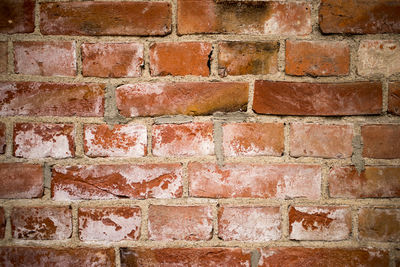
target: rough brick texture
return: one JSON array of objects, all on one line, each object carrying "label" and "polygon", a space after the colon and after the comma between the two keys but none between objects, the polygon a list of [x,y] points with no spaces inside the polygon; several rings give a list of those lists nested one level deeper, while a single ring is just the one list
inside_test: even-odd
[{"label": "rough brick texture", "polygon": [[10,34],[17,33],[30,33],[34,31],[34,18],[35,0],[5,0],[0,3],[0,33],[6,33]]},{"label": "rough brick texture", "polygon": [[359,213],[359,230],[361,238],[367,240],[379,241],[400,242],[400,209],[371,208],[362,208]]},{"label": "rough brick texture", "polygon": [[363,156],[371,158],[382,158],[387,159],[396,158],[400,158],[400,125],[382,124],[380,125],[366,125],[361,127],[361,132],[363,140],[364,145]]},{"label": "rough brick texture", "polygon": [[394,83],[389,83],[389,92],[388,109],[389,113],[391,113],[395,115],[400,115],[400,82],[392,82]]}]

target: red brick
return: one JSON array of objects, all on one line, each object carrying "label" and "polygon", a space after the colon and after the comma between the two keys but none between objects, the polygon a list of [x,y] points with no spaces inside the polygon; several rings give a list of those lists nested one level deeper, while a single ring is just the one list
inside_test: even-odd
[{"label": "red brick", "polygon": [[395,197],[400,197],[400,167],[394,166],[366,166],[364,170],[359,174],[354,166],[347,166],[345,167],[335,167],[331,169],[328,177],[329,189],[329,193],[331,197],[340,198],[372,198]]},{"label": "red brick", "polygon": [[15,157],[32,158],[44,158],[48,157],[57,158],[63,158],[74,157],[75,153],[74,148],[74,126],[71,124],[49,124],[21,123],[17,123],[14,128],[14,137],[13,141],[14,153]]},{"label": "red brick", "polygon": [[72,2],[42,3],[40,11],[40,26],[42,34],[65,35],[134,35],[138,36],[159,35],[165,35],[171,33],[171,25],[172,17],[170,4],[165,2],[114,2],[110,1],[100,2],[94,2]]},{"label": "red brick", "polygon": [[209,33],[253,34],[301,35],[305,35],[310,34],[312,30],[311,23],[311,6],[307,3],[292,3],[241,1],[242,2],[205,0],[201,1],[183,0],[178,0],[177,23],[177,28],[178,34]]},{"label": "red brick", "polygon": [[290,155],[296,157],[307,156],[312,157],[335,158],[346,158],[351,156],[353,150],[352,146],[353,132],[353,127],[349,125],[334,125],[312,124],[308,124],[292,123],[290,129]]},{"label": "red brick", "polygon": [[249,250],[243,250],[239,248],[210,248],[206,247],[200,248],[140,248],[125,248],[121,249],[121,267],[142,266],[194,266],[198,267],[219,266],[239,267],[242,266],[250,266],[251,260],[251,254]]},{"label": "red brick", "polygon": [[8,47],[8,43],[6,42],[0,42],[0,73],[5,73],[7,72],[8,56],[8,51],[7,53]]},{"label": "red brick", "polygon": [[53,169],[52,184],[52,196],[54,200],[104,199],[132,198],[133,199],[158,198],[177,198],[182,196],[182,166],[179,164],[158,164],[126,165],[115,165],[61,166],[57,166]]},{"label": "red brick", "polygon": [[116,89],[116,102],[121,114],[126,117],[143,116],[178,115],[178,114],[189,115],[209,115],[218,111],[224,112],[243,111],[247,111],[248,93],[249,87],[247,83],[235,82],[194,82],[172,83],[162,83],[141,83],[129,84],[121,86]]},{"label": "red brick", "polygon": [[319,20],[320,28],[323,33],[348,33],[353,34],[396,33],[400,33],[400,18],[398,15],[400,12],[400,4],[398,1],[388,0],[376,0],[372,1],[358,0],[322,0],[319,12]]},{"label": "red brick", "polygon": [[213,124],[206,122],[204,123],[172,124],[157,125],[153,126],[152,135],[152,148],[154,156],[191,156],[212,155],[214,154],[213,131]]},{"label": "red brick", "polygon": [[13,198],[34,198],[41,197],[43,193],[43,171],[42,166],[34,164],[12,163],[0,163],[0,198],[12,199]]},{"label": "red brick", "polygon": [[94,116],[99,117],[104,115],[104,84],[76,84],[54,83],[26,82],[4,82],[0,84],[0,116],[7,116],[20,115],[43,116]]},{"label": "red brick", "polygon": [[113,241],[130,240],[136,240],[140,237],[141,215],[141,211],[139,207],[104,207],[92,208],[84,207],[78,209],[79,229],[79,238],[84,241],[99,240]]},{"label": "red brick", "polygon": [[380,267],[389,266],[389,256],[388,252],[384,250],[361,248],[354,249],[350,248],[315,248],[293,247],[278,247],[276,248],[265,248],[260,250],[261,254],[258,266],[263,267],[297,266],[322,266],[326,267],[351,266],[373,266]]},{"label": "red brick", "polygon": [[361,132],[364,146],[363,147],[363,156],[370,158],[381,158],[385,159],[400,158],[400,125],[380,124],[382,125],[365,125],[361,127]]},{"label": "red brick", "polygon": [[0,3],[0,33],[6,33],[10,34],[15,33],[30,33],[34,31],[34,18],[35,0],[2,0]]},{"label": "red brick", "polygon": [[223,144],[224,154],[227,156],[254,156],[261,155],[280,156],[283,154],[284,146],[284,125],[281,123],[231,123],[223,125]]},{"label": "red brick", "polygon": [[278,70],[278,60],[279,42],[247,42],[232,41],[228,42],[219,43],[218,66],[218,71],[220,76],[224,77],[228,75],[265,74],[276,73]]},{"label": "red brick", "polygon": [[4,154],[6,149],[6,125],[4,123],[0,122],[0,154]]},{"label": "red brick", "polygon": [[15,72],[21,74],[49,76],[76,76],[76,67],[75,42],[14,42],[14,56]]},{"label": "red brick", "polygon": [[[400,42],[393,40],[364,40],[366,41],[361,41],[358,52],[358,57],[357,68],[358,74],[363,76],[378,75],[390,76],[391,75],[400,73]],[[399,24],[400,26],[400,19]]]},{"label": "red brick", "polygon": [[1,206],[0,209],[0,239],[3,239],[5,235],[6,221],[4,209]]},{"label": "red brick", "polygon": [[164,241],[173,240],[188,240],[192,241],[205,240],[210,240],[212,237],[213,228],[212,221],[213,221],[211,208],[206,206],[155,206],[153,205],[149,207],[148,224],[149,240],[156,240]]},{"label": "red brick", "polygon": [[84,247],[72,248],[58,249],[39,247],[0,247],[0,266],[65,266],[106,267],[116,267],[114,262],[115,258],[114,248],[103,249],[97,248],[88,248]]},{"label": "red brick", "polygon": [[374,114],[380,114],[382,110],[382,87],[381,83],[375,82],[332,83],[307,83],[285,82],[263,81],[255,81],[254,101],[253,106],[254,111],[261,114],[292,115],[317,115],[328,116],[351,115]]},{"label": "red brick", "polygon": [[237,240],[240,241],[253,241],[262,242],[281,239],[281,222],[280,207],[230,207],[226,206],[219,209],[218,216],[218,237],[225,241]]},{"label": "red brick", "polygon": [[334,42],[326,41],[294,41],[286,40],[286,59],[285,72],[290,75],[302,76],[306,75],[317,76],[330,76],[347,75],[349,74],[350,60],[350,50],[347,42],[341,41]]},{"label": "red brick", "polygon": [[49,206],[45,207],[14,207],[10,215],[12,234],[13,238],[22,239],[45,240],[61,240],[70,238],[72,233],[72,215],[71,208],[67,207],[54,207]]},{"label": "red brick", "polygon": [[276,165],[258,164],[236,163],[226,163],[224,167],[220,167],[216,164],[208,162],[206,163],[189,163],[188,168],[189,190],[190,196],[197,197],[222,198],[272,198],[279,199],[298,198],[319,199],[321,192],[321,170],[319,166],[313,165],[275,164]]},{"label": "red brick", "polygon": [[379,241],[392,242],[400,242],[400,209],[384,208],[362,208],[359,213],[359,237],[363,240]]},{"label": "red brick", "polygon": [[295,240],[324,240],[328,241],[349,239],[351,231],[351,212],[349,208],[343,207],[329,207],[325,206],[313,207],[298,206],[289,208],[289,229],[290,239]]},{"label": "red brick", "polygon": [[393,82],[389,83],[389,93],[388,108],[388,112],[395,115],[400,115],[400,82]]},{"label": "red brick", "polygon": [[81,48],[82,50],[82,72],[83,76],[108,77],[118,78],[119,77],[140,77],[142,73],[142,69],[144,66],[144,49],[142,44],[136,43],[84,43]]},{"label": "red brick", "polygon": [[156,43],[150,46],[150,72],[152,76],[165,76],[169,75],[178,76],[192,75],[199,76],[209,76],[210,72],[209,63],[209,56],[211,55],[212,47],[211,43],[201,42],[189,42],[175,43],[172,42],[168,43]]},{"label": "red brick", "polygon": [[98,125],[91,124],[91,125],[84,125],[84,150],[86,155],[92,157],[141,157],[146,155],[147,151],[147,130],[145,125],[138,124],[118,125],[113,125],[111,130],[109,125],[104,124]]}]

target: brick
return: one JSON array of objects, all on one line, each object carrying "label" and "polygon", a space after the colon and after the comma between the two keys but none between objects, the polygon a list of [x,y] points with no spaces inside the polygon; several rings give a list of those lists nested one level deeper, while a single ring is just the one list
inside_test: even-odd
[{"label": "brick", "polygon": [[3,207],[0,207],[0,239],[3,239],[5,235],[6,222],[5,213]]},{"label": "brick", "polygon": [[[366,40],[361,42],[358,51],[358,55],[357,70],[358,74],[364,76],[377,75],[381,75],[388,76],[400,73],[400,42],[393,40]],[[400,10],[400,4],[399,6],[399,12]],[[400,19],[399,21],[399,27],[400,25]]]},{"label": "brick", "polygon": [[308,124],[292,123],[290,127],[290,155],[294,157],[308,156],[311,157],[334,158],[346,158],[351,157],[353,149],[352,147],[353,131],[353,127],[349,125],[334,125],[312,124]]},{"label": "brick", "polygon": [[0,154],[4,154],[6,149],[6,127],[5,123],[0,122]]},{"label": "brick", "polygon": [[55,3],[42,3],[40,11],[40,29],[43,35],[92,35],[96,36],[103,35],[131,35],[138,36],[161,35],[168,35],[171,31],[171,25],[172,17],[170,4],[165,2],[118,2],[107,1],[103,2],[77,2]]},{"label": "brick", "polygon": [[140,237],[141,217],[141,211],[139,207],[100,207],[96,208],[84,207],[78,209],[79,233],[80,240],[85,241],[99,240],[110,241],[132,240],[136,240]]},{"label": "brick", "polygon": [[21,33],[30,33],[34,31],[34,18],[35,0],[3,0],[0,4],[0,33],[6,34]]},{"label": "brick", "polygon": [[84,126],[84,150],[86,155],[90,157],[141,157],[146,155],[147,151],[147,130],[145,125],[138,124],[118,125],[113,125],[111,130],[107,124],[97,125],[92,124]]},{"label": "brick", "polygon": [[255,74],[253,75],[276,73],[278,70],[278,60],[279,42],[249,42],[231,41],[219,43],[218,66],[219,76],[224,77],[228,75],[238,75]]},{"label": "brick", "polygon": [[40,247],[0,247],[0,266],[19,266],[23,267],[34,266],[42,267],[47,266],[66,266],[109,267],[116,267],[114,262],[115,256],[114,249],[112,248],[103,249],[99,248],[88,248],[84,247],[74,248],[57,249]]},{"label": "brick", "polygon": [[182,168],[181,164],[154,164],[132,165],[125,164],[123,165],[111,165],[63,166],[57,166],[53,168],[51,189],[53,199],[62,201],[67,200],[92,199],[107,199],[130,198],[134,199],[157,198],[177,198],[182,196]]},{"label": "brick", "polygon": [[0,116],[30,115],[31,116],[82,116],[86,117],[90,116],[97,117],[103,116],[104,112],[104,84],[86,84],[82,83],[78,84],[54,83],[28,82],[2,82],[0,85]]},{"label": "brick", "polygon": [[330,197],[341,198],[372,198],[395,197],[400,197],[400,168],[396,166],[366,166],[364,170],[359,174],[354,166],[346,166],[344,167],[335,167],[331,169],[328,176],[329,190]]},{"label": "brick", "polygon": [[226,206],[219,209],[218,214],[218,237],[225,241],[237,240],[240,241],[252,241],[263,242],[280,239],[281,235],[281,222],[280,207],[232,207]]},{"label": "brick", "polygon": [[12,234],[13,238],[21,239],[42,240],[61,240],[70,238],[72,233],[72,213],[70,207],[54,207],[48,206],[46,207],[14,207],[10,215]]},{"label": "brick", "polygon": [[171,42],[167,43],[155,43],[150,46],[150,72],[152,76],[165,76],[169,75],[178,76],[192,75],[199,76],[209,76],[210,72],[210,65],[209,61],[211,56],[212,48],[211,43],[201,42],[182,42],[180,43]]},{"label": "brick", "polygon": [[290,239],[295,240],[323,240],[327,241],[342,240],[348,239],[350,235],[352,227],[351,226],[351,212],[349,208],[343,207],[332,207],[322,206],[318,207],[292,206],[289,210],[289,231]]},{"label": "brick", "polygon": [[400,115],[400,82],[393,82],[389,83],[389,94],[388,99],[389,97],[388,104],[388,112],[395,115]]},{"label": "brick", "polygon": [[13,140],[14,154],[16,157],[29,158],[33,158],[33,159],[50,157],[59,159],[64,158],[74,157],[75,153],[74,148],[74,126],[71,124],[49,124],[41,123],[43,124],[27,123],[16,123],[14,129],[14,136]]},{"label": "brick", "polygon": [[144,68],[144,48],[142,44],[138,43],[85,43],[81,46],[82,54],[82,72],[83,76],[108,77],[116,78],[123,77],[140,77],[142,73],[142,68]]},{"label": "brick", "polygon": [[287,115],[315,115],[328,116],[351,115],[376,114],[380,114],[382,110],[382,87],[381,83],[375,82],[332,83],[308,83],[284,82],[262,81],[256,81],[253,104],[253,110],[257,113],[264,114]]},{"label": "brick", "polygon": [[14,57],[15,73],[22,74],[48,76],[76,76],[76,65],[75,42],[14,42]]},{"label": "brick", "polygon": [[7,53],[8,47],[8,43],[6,42],[0,42],[0,73],[5,73],[7,72],[8,56],[8,51]]},{"label": "brick", "polygon": [[395,0],[376,0],[372,1],[358,0],[322,0],[319,12],[319,20],[320,28],[323,33],[338,33],[361,34],[392,33],[400,33],[400,18],[398,15],[400,12],[400,3]]},{"label": "brick", "polygon": [[225,156],[256,156],[260,155],[279,156],[283,155],[284,145],[284,127],[283,123],[231,123],[223,125],[223,148]]},{"label": "brick", "polygon": [[121,86],[116,89],[116,100],[117,106],[121,114],[126,117],[145,116],[178,115],[178,114],[187,115],[209,115],[219,111],[224,112],[247,111],[248,93],[249,87],[247,83],[235,82],[193,82],[171,83],[159,83],[141,83],[129,84]]},{"label": "brick", "polygon": [[363,143],[363,156],[370,158],[381,158],[385,159],[400,158],[400,125],[381,124],[379,125],[365,125],[361,127],[361,131]]},{"label": "brick", "polygon": [[319,199],[321,192],[321,167],[314,165],[274,164],[276,165],[239,163],[226,163],[223,167],[219,167],[214,163],[208,162],[206,163],[189,163],[188,168],[189,190],[189,195],[193,197],[224,198],[268,198],[281,199],[296,198]]},{"label": "brick", "polygon": [[201,1],[183,0],[178,0],[177,21],[177,34],[211,33],[246,34],[265,34],[288,35],[306,35],[310,34],[312,30],[311,23],[311,6],[307,3],[294,3],[264,2],[242,1],[241,2],[205,0]]},{"label": "brick", "polygon": [[194,266],[198,267],[217,266],[229,266],[233,267],[250,266],[251,260],[251,255],[250,251],[245,250],[238,248],[210,248],[206,247],[196,248],[144,248],[141,247],[137,248],[125,248],[121,249],[121,267],[140,266]]},{"label": "brick", "polygon": [[377,241],[390,242],[400,242],[400,209],[384,208],[362,208],[359,212],[359,237],[363,240]]},{"label": "brick", "polygon": [[0,180],[0,198],[10,199],[17,198],[34,198],[41,197],[43,193],[43,181],[44,179],[42,166],[34,164],[12,163],[0,163],[0,177],[2,177]]},{"label": "brick", "polygon": [[387,251],[383,250],[363,248],[351,249],[353,248],[315,248],[293,247],[279,247],[275,248],[268,248],[260,249],[260,253],[261,255],[258,266],[261,267],[297,266],[328,266],[326,267],[343,266],[389,266],[389,255]]},{"label": "brick", "polygon": [[211,207],[205,206],[157,206],[151,205],[149,209],[148,222],[148,234],[150,240],[168,241],[177,240],[186,240],[190,241],[209,240],[212,238],[213,226],[212,222],[213,220]]},{"label": "brick", "polygon": [[153,155],[158,156],[193,156],[212,155],[214,154],[213,131],[213,124],[208,122],[202,123],[172,124],[157,125],[153,126],[152,133],[152,147]]},{"label": "brick", "polygon": [[286,43],[285,70],[286,74],[300,76],[308,75],[313,76],[341,76],[349,74],[350,62],[350,52],[349,45],[344,41],[338,41],[334,42],[326,41],[295,41],[287,40]]}]

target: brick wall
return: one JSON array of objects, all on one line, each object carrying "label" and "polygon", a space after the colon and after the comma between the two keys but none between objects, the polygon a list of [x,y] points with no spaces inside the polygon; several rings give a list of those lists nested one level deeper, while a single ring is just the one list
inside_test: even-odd
[{"label": "brick wall", "polygon": [[333,0],[241,1],[207,0],[122,1],[2,0],[0,8],[0,266],[7,266],[133,266],[400,266],[400,2],[396,0]]}]

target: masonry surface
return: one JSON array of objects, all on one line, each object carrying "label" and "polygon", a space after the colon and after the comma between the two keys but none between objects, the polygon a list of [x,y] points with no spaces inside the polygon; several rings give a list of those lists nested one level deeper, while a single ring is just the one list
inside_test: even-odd
[{"label": "masonry surface", "polygon": [[253,1],[231,0],[85,1],[81,0],[1,0],[0,5],[0,266],[75,266],[259,266],[400,266],[400,2],[396,0],[309,0]]}]

